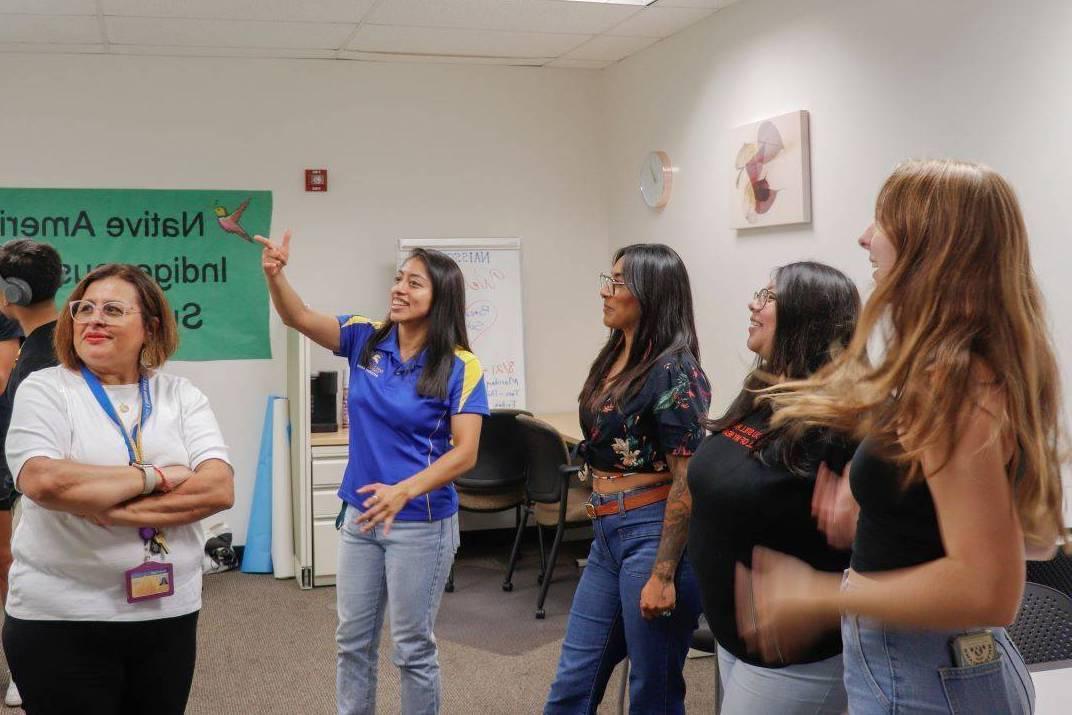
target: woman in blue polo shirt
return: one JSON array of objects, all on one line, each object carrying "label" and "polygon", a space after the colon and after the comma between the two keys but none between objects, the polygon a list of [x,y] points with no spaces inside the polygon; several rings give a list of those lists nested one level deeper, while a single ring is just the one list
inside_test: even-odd
[{"label": "woman in blue polo shirt", "polygon": [[450,257],[433,250],[416,249],[398,270],[391,290],[389,314],[381,323],[350,314],[336,317],[308,309],[282,274],[289,257],[290,231],[285,232],[279,245],[257,236],[264,248],[262,262],[273,304],[285,324],[350,361],[351,373],[348,400],[350,423],[349,459],[339,495],[343,502],[337,580],[337,704],[339,714],[374,714],[379,640],[385,613],[390,615],[395,662],[401,670],[402,713],[436,713],[440,705],[439,670],[433,624],[458,543],[457,496],[450,482],[475,465],[482,419],[488,412],[482,368],[469,350],[464,316],[465,296],[462,272]]}]

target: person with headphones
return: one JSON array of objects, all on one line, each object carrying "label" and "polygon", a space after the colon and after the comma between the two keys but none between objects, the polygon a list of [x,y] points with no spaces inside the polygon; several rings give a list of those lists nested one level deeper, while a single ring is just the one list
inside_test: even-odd
[{"label": "person with headphones", "polygon": [[[25,338],[10,371],[4,392],[0,397],[0,450],[5,444],[16,391],[23,380],[33,372],[57,364],[53,338],[58,316],[54,300],[62,281],[62,265],[59,253],[51,245],[27,239],[18,239],[0,246],[0,314],[17,324]],[[12,563],[11,541],[13,520],[12,509],[18,497],[5,455],[0,460],[0,601],[6,603],[8,587],[8,573]],[[4,699],[5,704],[15,707],[23,704],[15,682],[11,678]]]}]

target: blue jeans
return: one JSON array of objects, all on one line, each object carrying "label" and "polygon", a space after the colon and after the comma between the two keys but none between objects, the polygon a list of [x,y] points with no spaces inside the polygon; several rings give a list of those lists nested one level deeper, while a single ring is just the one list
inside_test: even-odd
[{"label": "blue jeans", "polygon": [[883,715],[897,713],[1007,714],[1028,715],[1034,710],[1034,691],[1032,681],[1021,656],[1003,628],[992,629],[1000,660],[976,666],[954,667],[949,641],[957,632],[897,630],[860,617],[847,615],[841,620],[844,649],[845,682],[851,715]]},{"label": "blue jeans", "polygon": [[[631,712],[647,715],[684,712],[685,685],[682,670],[701,607],[698,585],[687,559],[682,555],[676,574],[676,605],[671,616],[645,620],[640,613],[640,592],[651,575],[662,530],[665,501],[593,520],[594,540],[572,604],[557,672],[544,709],[545,714],[595,713],[614,667],[628,655],[630,662],[629,688]],[[592,494],[593,505],[618,501],[619,495]]]},{"label": "blue jeans", "polygon": [[438,713],[440,706],[440,676],[433,625],[459,540],[458,515],[431,522],[411,522],[395,521],[388,536],[380,526],[364,535],[354,523],[358,512],[348,505],[340,532],[337,579],[337,708],[340,715],[374,715],[377,679],[378,649],[385,612],[389,612],[394,650],[392,660],[400,669],[402,714],[409,715]]},{"label": "blue jeans", "polygon": [[821,661],[799,664],[778,668],[768,668],[741,661],[723,648],[718,646],[719,672],[722,688],[721,715],[753,715],[759,713],[776,713],[780,715],[839,715],[846,711],[847,701],[843,681],[842,656],[838,655]]}]

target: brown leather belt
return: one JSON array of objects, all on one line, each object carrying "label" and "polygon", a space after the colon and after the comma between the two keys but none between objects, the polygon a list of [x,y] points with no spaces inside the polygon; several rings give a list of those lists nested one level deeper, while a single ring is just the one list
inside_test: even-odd
[{"label": "brown leather belt", "polygon": [[672,484],[665,485],[644,491],[638,494],[624,497],[621,501],[616,500],[597,506],[588,501],[585,505],[585,509],[587,516],[593,519],[605,516],[613,515],[663,501],[668,498]]}]

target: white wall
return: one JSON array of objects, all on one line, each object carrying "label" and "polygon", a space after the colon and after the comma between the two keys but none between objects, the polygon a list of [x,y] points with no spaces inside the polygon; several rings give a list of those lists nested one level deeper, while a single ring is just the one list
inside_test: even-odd
[{"label": "white wall", "polygon": [[[749,0],[719,12],[707,20],[607,70],[610,237],[612,248],[636,241],[664,241],[679,250],[689,267],[696,297],[703,363],[714,385],[713,411],[723,410],[737,392],[751,359],[745,348],[749,296],[766,283],[772,267],[810,257],[844,269],[866,291],[872,283],[866,254],[853,243],[871,219],[877,190],[896,163],[907,158],[955,157],[985,162],[1002,172],[1018,190],[1030,232],[1034,264],[1045,294],[1064,373],[1066,404],[1072,408],[1072,326],[1063,316],[1072,305],[1072,248],[1065,223],[1072,156],[1072,137],[1067,130],[1072,98],[1063,88],[1072,71],[1072,46],[1068,42],[1072,5],[1061,0],[1023,2],[843,0]],[[735,149],[728,136],[732,127],[797,109],[811,112],[813,219],[812,224],[735,232],[727,226]],[[636,178],[642,157],[652,149],[665,149],[679,170],[670,204],[659,214],[642,205]]]},{"label": "white wall", "polygon": [[[595,276],[606,262],[607,238],[599,73],[471,66],[397,65],[339,62],[84,56],[7,55],[0,56],[0,186],[265,189],[274,191],[273,232],[295,228],[290,277],[310,305],[332,312],[357,311],[383,315],[399,238],[518,236],[523,239],[524,309],[529,407],[540,412],[569,409],[601,337]],[[226,516],[238,543],[244,542],[266,395],[283,392],[285,351],[281,324],[273,317],[273,360],[174,364],[169,369],[190,377],[208,394],[230,445],[237,474],[236,507]],[[330,190],[324,195],[303,192],[304,168],[328,168]],[[319,354],[313,364],[327,366],[334,360]]]}]

